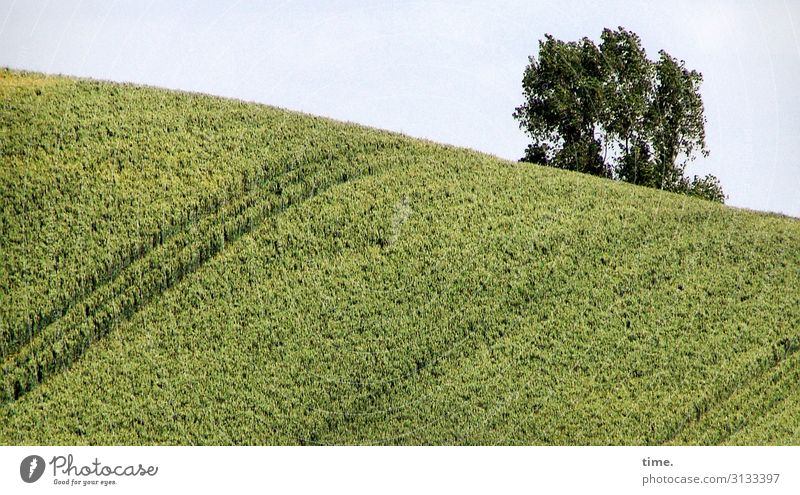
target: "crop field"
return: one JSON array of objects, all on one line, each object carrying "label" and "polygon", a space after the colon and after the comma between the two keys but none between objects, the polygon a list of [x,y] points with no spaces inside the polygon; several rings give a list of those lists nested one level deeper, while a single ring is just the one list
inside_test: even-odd
[{"label": "crop field", "polygon": [[800,444],[800,220],[735,209],[697,199],[544,167],[506,161],[476,152],[251,103],[151,88],[0,70],[0,444],[537,444]]}]

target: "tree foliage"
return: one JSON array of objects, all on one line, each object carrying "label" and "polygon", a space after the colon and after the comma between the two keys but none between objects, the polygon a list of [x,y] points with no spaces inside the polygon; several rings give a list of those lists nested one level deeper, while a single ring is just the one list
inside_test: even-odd
[{"label": "tree foliage", "polygon": [[599,46],[587,37],[575,42],[563,42],[548,34],[540,43],[538,57],[530,57],[523,78],[524,103],[512,114],[532,139],[522,160],[616,179],[640,185],[689,194],[720,202],[725,198],[716,176],[689,179],[684,176],[686,165],[698,155],[706,156],[704,105],[699,91],[703,76],[662,50],[655,61],[649,60],[637,34],[620,27],[616,30],[604,29]]}]

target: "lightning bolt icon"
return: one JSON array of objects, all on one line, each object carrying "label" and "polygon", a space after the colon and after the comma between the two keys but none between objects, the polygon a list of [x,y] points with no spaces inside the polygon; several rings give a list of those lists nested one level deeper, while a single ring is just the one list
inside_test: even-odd
[{"label": "lightning bolt icon", "polygon": [[33,458],[30,463],[29,470],[29,474],[28,478],[30,479],[36,468],[38,464],[37,458]]}]

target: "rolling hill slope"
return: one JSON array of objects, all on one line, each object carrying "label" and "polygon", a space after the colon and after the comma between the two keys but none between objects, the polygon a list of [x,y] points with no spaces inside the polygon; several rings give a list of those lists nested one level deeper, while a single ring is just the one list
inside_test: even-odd
[{"label": "rolling hill slope", "polygon": [[733,209],[704,201],[557,170],[500,160],[483,154],[268,107],[207,96],[5,70],[0,73],[0,268],[1,444],[800,444],[800,221]]}]

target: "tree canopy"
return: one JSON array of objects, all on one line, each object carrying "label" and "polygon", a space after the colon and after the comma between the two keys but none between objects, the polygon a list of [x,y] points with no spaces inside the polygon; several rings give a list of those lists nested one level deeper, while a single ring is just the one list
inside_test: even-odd
[{"label": "tree canopy", "polygon": [[512,115],[532,139],[522,160],[601,176],[665,190],[684,193],[722,202],[724,195],[717,178],[711,175],[689,178],[684,176],[686,165],[698,155],[707,156],[704,108],[699,90],[703,75],[661,50],[657,60],[650,60],[635,33],[621,27],[616,30],[604,29],[599,46],[587,37],[575,42],[563,42],[548,34],[540,41],[538,57],[530,57],[522,80],[524,101]]}]

